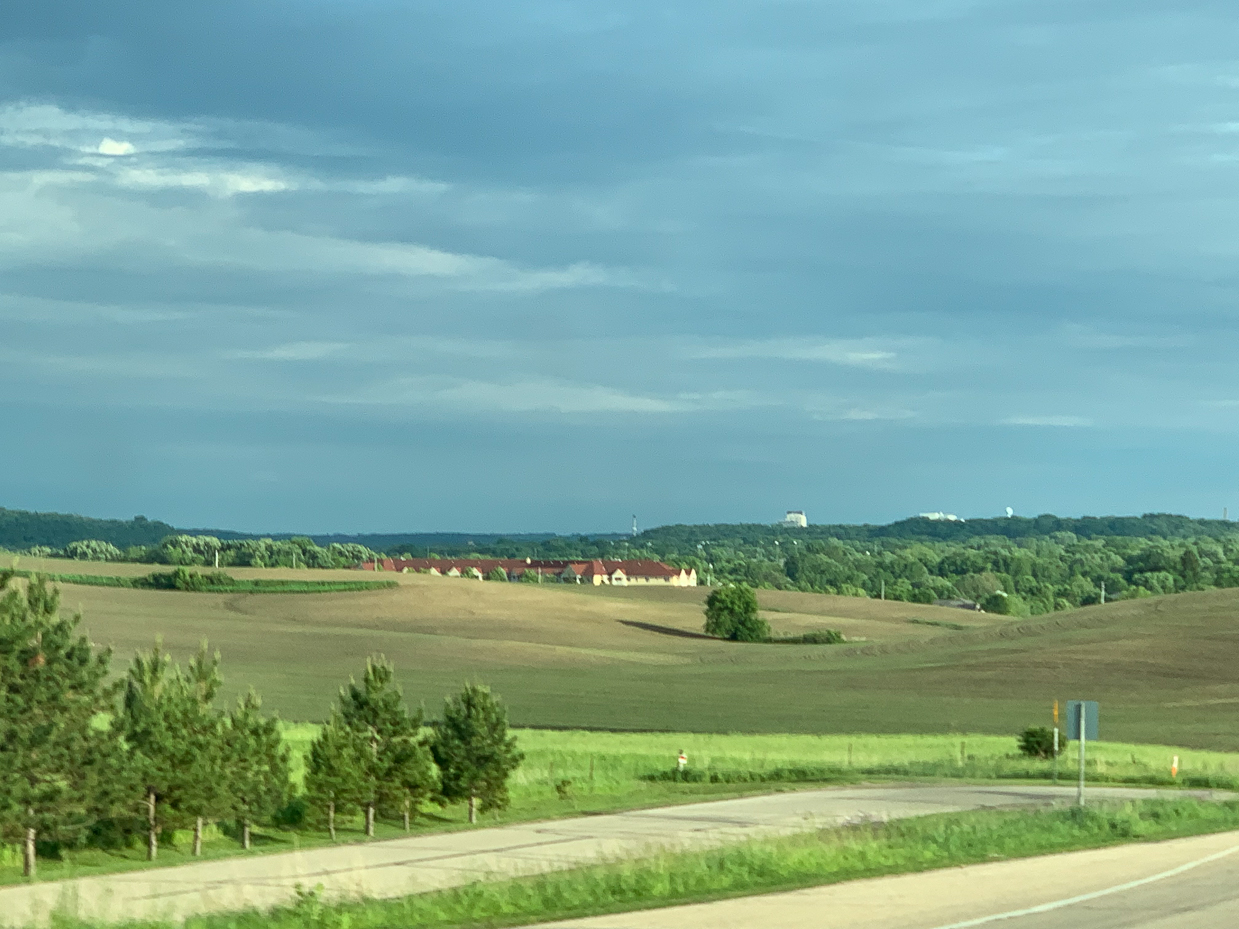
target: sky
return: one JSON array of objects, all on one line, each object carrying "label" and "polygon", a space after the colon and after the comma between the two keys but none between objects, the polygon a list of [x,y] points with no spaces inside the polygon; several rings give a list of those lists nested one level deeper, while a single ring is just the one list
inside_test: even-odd
[{"label": "sky", "polygon": [[865,0],[669,3],[232,0],[203,4],[51,0],[0,11],[0,506],[259,531],[614,531],[678,522],[771,522],[798,508],[813,522],[882,522],[939,509],[965,516],[1171,512],[1239,518],[1239,22],[1233,3],[1192,0]]}]

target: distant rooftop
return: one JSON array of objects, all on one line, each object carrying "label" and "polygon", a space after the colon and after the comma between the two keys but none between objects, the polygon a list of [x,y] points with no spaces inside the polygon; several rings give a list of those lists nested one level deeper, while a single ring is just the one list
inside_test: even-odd
[{"label": "distant rooftop", "polygon": [[954,514],[939,512],[927,512],[918,514],[920,518],[937,521],[958,522],[966,521]]}]

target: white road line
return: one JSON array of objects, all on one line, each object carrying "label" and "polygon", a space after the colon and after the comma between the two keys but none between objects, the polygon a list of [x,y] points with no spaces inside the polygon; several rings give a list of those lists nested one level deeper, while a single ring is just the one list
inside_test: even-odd
[{"label": "white road line", "polygon": [[1226,857],[1239,851],[1239,844],[1222,851],[1151,876],[1100,890],[1032,907],[972,919],[936,927],[933,929],[966,929],[992,922],[1052,911],[1060,908],[1125,891],[1179,875],[1198,867]]}]

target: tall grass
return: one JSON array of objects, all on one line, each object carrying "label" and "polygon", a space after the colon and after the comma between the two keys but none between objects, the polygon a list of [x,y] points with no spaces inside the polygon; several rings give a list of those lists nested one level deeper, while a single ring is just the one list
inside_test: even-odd
[{"label": "tall grass", "polygon": [[[631,733],[514,729],[526,759],[510,780],[513,803],[518,807],[529,799],[556,799],[555,783],[568,779],[576,797],[613,793],[629,794],[649,788],[652,782],[669,779],[681,750],[688,754],[687,783],[777,783],[844,782],[875,778],[960,778],[978,780],[1053,780],[1054,761],[1020,756],[1015,738],[978,735],[854,735]],[[1086,755],[1088,778],[1095,782],[1171,786],[1232,788],[1239,785],[1239,753],[1200,751],[1169,746],[1100,742],[1090,743]],[[303,723],[286,725],[283,736],[293,749],[295,777],[301,777],[301,761],[319,727]],[[1078,765],[1076,743],[1068,743],[1057,764],[1063,783],[1074,780]],[[1171,778],[1171,762],[1178,755],[1179,777]]]},{"label": "tall grass", "polygon": [[186,929],[388,929],[419,927],[504,926],[799,888],[887,874],[919,871],[1137,841],[1158,840],[1239,828],[1239,803],[1207,803],[1187,799],[1133,802],[1079,810],[993,811],[934,815],[916,819],[856,826],[701,850],[676,851],[513,880],[484,882],[392,900],[326,904],[315,891],[303,892],[295,904],[270,911],[196,917],[185,922]]}]

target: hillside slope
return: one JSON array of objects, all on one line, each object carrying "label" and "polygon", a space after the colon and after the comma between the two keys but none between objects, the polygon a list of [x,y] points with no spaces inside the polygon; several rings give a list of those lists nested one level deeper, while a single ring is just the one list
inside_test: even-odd
[{"label": "hillside slope", "polygon": [[[92,636],[116,649],[120,663],[160,634],[171,649],[186,656],[204,636],[221,649],[231,689],[254,685],[289,719],[321,719],[341,682],[361,668],[368,653],[383,652],[397,663],[408,696],[436,714],[443,696],[473,678],[489,682],[508,699],[516,723],[530,725],[719,731],[882,732],[1010,732],[1048,721],[1051,700],[1083,697],[1101,700],[1103,738],[1239,749],[1232,713],[1239,704],[1239,591],[1223,590],[1128,601],[1022,621],[913,604],[763,590],[760,603],[777,633],[836,627],[863,641],[841,646],[742,645],[700,636],[704,590],[603,589],[489,583],[411,575],[394,590],[322,595],[220,595],[64,586],[65,607],[81,609]],[[241,570],[234,573],[274,576],[290,572]],[[297,577],[331,576],[337,573],[297,571]]]}]

